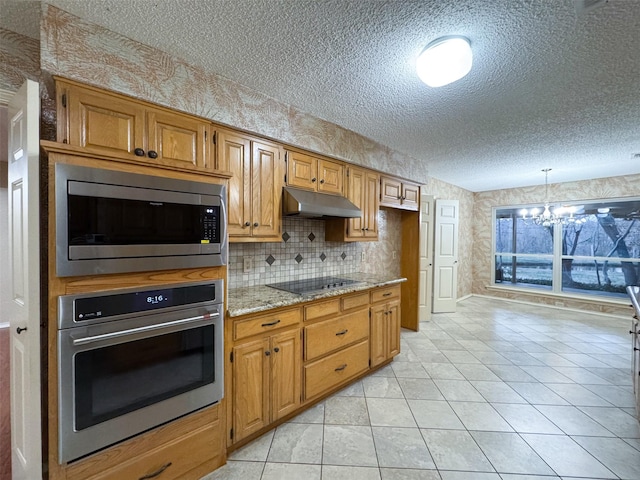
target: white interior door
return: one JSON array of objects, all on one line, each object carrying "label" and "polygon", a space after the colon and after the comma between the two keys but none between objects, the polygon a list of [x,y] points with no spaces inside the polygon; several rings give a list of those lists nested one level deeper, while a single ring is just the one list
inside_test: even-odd
[{"label": "white interior door", "polygon": [[8,182],[10,299],[9,305],[11,380],[11,424],[12,476],[14,480],[34,480],[42,478],[40,383],[40,327],[39,210],[39,84],[28,79],[10,101],[8,112]]},{"label": "white interior door", "polygon": [[434,276],[433,313],[455,312],[456,308],[457,292],[458,248],[458,232],[459,200],[443,200],[437,199],[435,205]]},{"label": "white interior door", "polygon": [[[420,205],[420,222],[419,245],[419,306],[418,304],[419,321],[427,321],[431,319],[432,302],[433,249],[434,196],[421,194]],[[426,187],[422,187],[420,192],[425,191]]]}]

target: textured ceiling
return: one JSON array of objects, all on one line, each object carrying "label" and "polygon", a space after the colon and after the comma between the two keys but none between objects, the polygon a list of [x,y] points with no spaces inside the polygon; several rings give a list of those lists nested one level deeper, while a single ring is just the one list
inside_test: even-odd
[{"label": "textured ceiling", "polygon": [[[612,0],[588,12],[578,13],[572,0],[209,0],[50,0],[53,5],[143,43],[152,45],[309,113],[338,124],[424,161],[431,176],[476,192],[544,183],[542,168],[552,168],[549,179],[551,183],[636,173],[640,173],[640,158],[632,158],[640,149],[640,3],[635,0]],[[420,83],[413,67],[416,58],[426,44],[441,35],[462,34],[471,40],[475,61],[469,76],[449,86],[432,89]],[[34,35],[37,29],[13,19],[13,28],[24,28],[24,33]]]}]

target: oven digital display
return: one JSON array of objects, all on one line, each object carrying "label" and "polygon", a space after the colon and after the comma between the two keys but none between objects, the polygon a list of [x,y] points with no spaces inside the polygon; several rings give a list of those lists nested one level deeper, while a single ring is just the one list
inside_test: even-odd
[{"label": "oven digital display", "polygon": [[107,319],[116,315],[139,313],[159,309],[212,301],[216,300],[215,284],[201,285],[155,290],[82,298],[74,300],[74,321],[79,322],[100,319]]}]

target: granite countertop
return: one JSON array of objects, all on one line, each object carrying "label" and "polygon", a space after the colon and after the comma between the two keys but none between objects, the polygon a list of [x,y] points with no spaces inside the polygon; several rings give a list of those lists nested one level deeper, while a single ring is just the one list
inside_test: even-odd
[{"label": "granite countertop", "polygon": [[353,274],[338,275],[343,278],[355,280],[361,283],[349,285],[342,288],[337,288],[313,295],[299,295],[268,287],[264,285],[248,287],[232,288],[228,290],[228,303],[227,318],[235,317],[252,313],[258,313],[279,307],[290,306],[324,298],[328,298],[382,286],[401,283],[408,279],[402,277],[357,273]]}]

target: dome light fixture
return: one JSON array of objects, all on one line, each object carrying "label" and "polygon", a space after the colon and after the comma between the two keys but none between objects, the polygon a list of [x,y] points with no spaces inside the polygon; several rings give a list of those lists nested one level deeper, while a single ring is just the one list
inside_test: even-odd
[{"label": "dome light fixture", "polygon": [[472,66],[472,52],[469,40],[461,36],[445,36],[437,39],[429,43],[418,57],[416,64],[417,73],[420,79],[427,85],[431,87],[440,87],[456,81],[468,74]]}]

